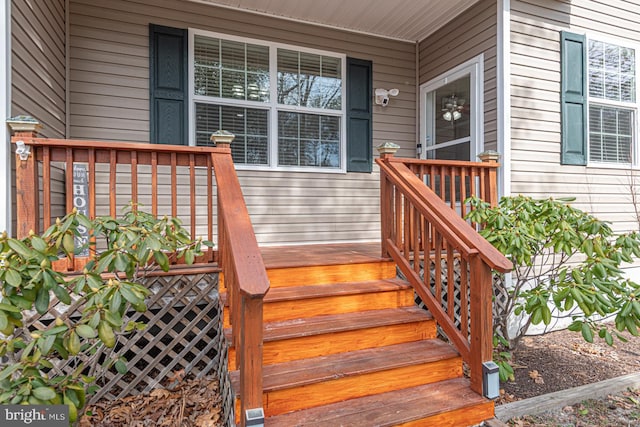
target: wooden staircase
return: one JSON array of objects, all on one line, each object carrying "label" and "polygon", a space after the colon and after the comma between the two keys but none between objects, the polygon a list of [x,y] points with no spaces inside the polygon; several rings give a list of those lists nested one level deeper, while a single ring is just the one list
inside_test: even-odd
[{"label": "wooden staircase", "polygon": [[[413,288],[406,282],[396,278],[396,266],[393,261],[381,259],[379,245],[333,245],[267,248],[262,251],[271,287],[264,300],[263,383],[263,399],[266,426],[471,426],[493,417],[493,403],[472,391],[462,371],[462,359],[454,348],[436,337],[436,323],[428,312],[415,306]],[[235,349],[232,345],[229,352],[229,365],[234,390],[238,390],[239,384]],[[228,339],[232,341],[228,313],[225,309],[225,326]]]}]

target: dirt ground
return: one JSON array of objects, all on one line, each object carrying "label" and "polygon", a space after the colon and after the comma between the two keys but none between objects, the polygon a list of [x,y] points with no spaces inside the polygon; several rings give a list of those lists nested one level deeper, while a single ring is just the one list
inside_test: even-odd
[{"label": "dirt ground", "polygon": [[609,347],[603,340],[595,339],[593,344],[584,341],[581,334],[565,330],[542,335],[523,338],[520,346],[514,354],[515,381],[503,384],[504,391],[515,399],[522,399],[595,382],[635,372],[640,372],[640,337],[630,337],[627,343],[615,341],[613,347]]},{"label": "dirt ground", "polygon": [[[640,337],[631,337],[627,343],[616,341],[612,348],[602,341],[596,341],[592,344],[585,342],[580,334],[568,331],[560,331],[545,335],[524,338],[520,348],[514,353],[515,381],[503,384],[504,391],[500,403],[504,403],[596,382],[631,373],[640,372]],[[621,427],[640,426],[640,390],[624,390],[619,393],[599,400],[589,400],[536,416],[527,416],[510,420],[508,424],[514,427]]]}]

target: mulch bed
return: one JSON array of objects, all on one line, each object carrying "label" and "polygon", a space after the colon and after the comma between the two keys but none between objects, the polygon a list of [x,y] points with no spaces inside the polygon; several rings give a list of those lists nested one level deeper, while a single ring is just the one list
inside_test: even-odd
[{"label": "mulch bed", "polygon": [[584,341],[580,333],[564,330],[542,335],[523,338],[520,346],[513,354],[513,365],[515,369],[515,381],[503,384],[504,393],[501,403],[527,398],[600,381],[631,373],[640,372],[640,337],[628,337],[628,342],[615,341],[612,348],[603,341],[596,338],[592,344]]},{"label": "mulch bed", "polygon": [[152,426],[181,427],[222,427],[222,408],[218,380],[212,377],[207,377],[202,379],[189,379],[179,378],[175,387],[155,389],[151,392],[112,401],[101,401],[86,408],[85,415],[79,423],[79,427],[143,427]]}]

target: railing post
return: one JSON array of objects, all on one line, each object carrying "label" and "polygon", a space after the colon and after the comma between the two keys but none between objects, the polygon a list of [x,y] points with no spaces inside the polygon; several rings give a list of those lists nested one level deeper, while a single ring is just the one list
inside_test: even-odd
[{"label": "railing post", "polygon": [[[392,212],[393,202],[393,195],[392,188],[384,172],[380,171],[380,205],[381,227],[381,243],[382,257],[390,257],[390,253],[387,247],[387,239],[392,238],[393,222],[393,216]],[[380,155],[381,160],[391,159],[401,146],[391,142],[386,142],[376,147]]]},{"label": "railing post", "polygon": [[241,427],[259,424],[258,417],[250,416],[263,409],[263,375],[262,371],[263,353],[263,299],[242,295],[240,303],[242,307],[241,321],[242,323],[240,340],[242,351],[240,364]]},{"label": "railing post", "polygon": [[38,136],[38,131],[41,127],[40,123],[36,120],[27,116],[17,116],[6,121],[11,129],[13,137],[12,139],[16,145],[16,215],[17,221],[16,237],[20,239],[28,236],[32,229],[35,233],[39,233],[39,203],[38,170],[35,153],[31,153],[31,147],[21,140],[21,138],[34,138]]},{"label": "railing post", "polygon": [[483,395],[483,363],[492,360],[492,350],[493,327],[492,314],[492,273],[490,268],[477,253],[470,256],[470,303],[471,331],[470,354],[471,386],[472,390]]},{"label": "railing post", "polygon": [[492,150],[488,150],[478,155],[478,156],[483,163],[487,163],[491,166],[486,173],[487,179],[485,192],[482,196],[483,200],[488,203],[493,207],[497,206],[498,202],[497,175],[497,169],[500,156],[498,152]]}]

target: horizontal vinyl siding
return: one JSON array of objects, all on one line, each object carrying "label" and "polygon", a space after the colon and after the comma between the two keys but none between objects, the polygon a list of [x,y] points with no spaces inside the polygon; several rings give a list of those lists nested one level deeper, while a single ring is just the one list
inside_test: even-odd
[{"label": "horizontal vinyl siding", "polygon": [[[400,156],[415,156],[415,106],[416,102],[415,71],[415,44],[406,43],[308,25],[190,2],[170,0],[135,0],[131,1],[71,0],[70,9],[70,113],[72,138],[144,142],[149,141],[148,34],[149,23],[175,27],[199,29],[341,53],[351,57],[373,60],[373,88],[398,88],[401,94],[391,100],[389,107],[374,107],[374,146],[390,140],[401,145]],[[341,241],[366,241],[379,239],[379,174],[375,166],[372,174],[291,173],[279,171],[261,171],[239,170],[238,174],[259,241],[264,244]]]},{"label": "horizontal vinyl siding", "polygon": [[420,63],[419,76],[420,85],[425,83],[448,71],[456,66],[484,53],[484,149],[497,149],[496,112],[497,99],[496,80],[497,8],[495,0],[482,0],[457,17],[420,43],[419,50],[419,59]]},{"label": "horizontal vinyl siding", "polygon": [[592,36],[603,35],[624,44],[625,40],[634,43],[640,43],[640,6],[631,1],[607,1],[573,0],[569,2],[549,2],[512,0],[511,5],[511,86],[512,193],[524,194],[539,198],[571,196],[576,198],[575,205],[594,214],[602,220],[612,221],[614,230],[619,232],[638,229],[638,224],[631,197],[632,177],[636,181],[635,190],[640,193],[640,171],[632,171],[627,167],[609,167],[560,165],[561,118],[560,97],[560,31],[565,30],[587,34]]},{"label": "horizontal vinyl siding", "polygon": [[12,5],[12,95],[11,115],[30,115],[42,123],[42,136],[60,138],[65,136],[65,23],[64,0],[38,1],[21,1],[13,0]]}]

